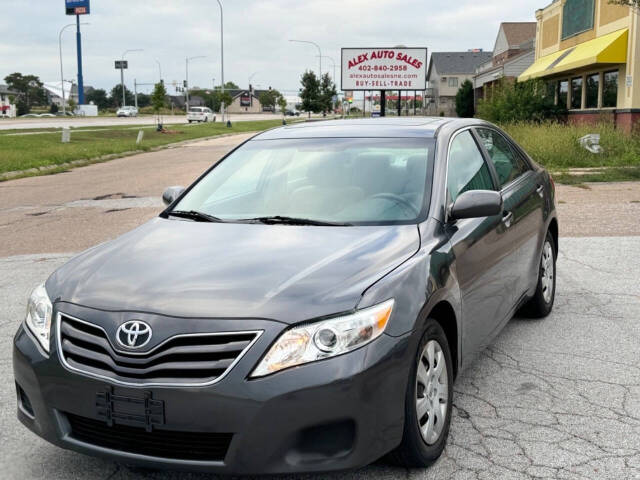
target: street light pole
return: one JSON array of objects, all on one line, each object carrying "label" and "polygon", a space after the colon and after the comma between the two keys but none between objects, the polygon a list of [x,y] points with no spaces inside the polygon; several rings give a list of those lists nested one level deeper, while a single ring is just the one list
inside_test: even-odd
[{"label": "street light pole", "polygon": [[291,39],[290,42],[293,42],[310,44],[314,45],[318,50],[319,56],[318,54],[319,60],[319,76],[321,79],[322,75],[322,54],[320,46],[316,43],[312,41]]},{"label": "street light pole", "polygon": [[124,59],[127,53],[136,52],[141,52],[144,50],[142,49],[130,49],[132,50],[127,50],[122,54],[121,61],[121,78],[122,100],[122,107],[126,106],[125,86],[124,83]]},{"label": "street light pole", "polygon": [[162,70],[160,61],[156,59],[157,60],[155,60],[158,66],[159,72],[159,79],[161,83],[162,81]]},{"label": "street light pole", "polygon": [[190,60],[200,59],[203,58],[207,58],[204,56],[196,56],[192,57],[187,57],[186,60],[186,83],[185,90],[186,94],[185,99],[186,97],[186,103],[185,103],[187,113],[189,110],[189,64]]},{"label": "street light pole", "polygon": [[332,62],[333,70],[333,80],[335,84],[336,82],[336,64],[333,58],[329,56],[323,55],[322,58],[328,59]]},{"label": "street light pole", "polygon": [[[220,0],[217,0],[220,9],[221,41],[221,94],[224,95],[225,86],[224,75],[224,19],[224,13],[223,6]],[[222,97],[221,106],[221,117],[223,123],[225,120],[225,105],[224,100]]]},{"label": "street light pole", "polygon": [[[71,23],[66,25],[60,30],[59,35],[59,48],[60,64],[61,80],[62,100],[63,114],[66,115],[66,103],[64,85],[63,61],[62,52],[62,34],[66,29],[71,27],[76,26],[76,23]],[[83,23],[80,25],[91,25],[88,23]]]}]

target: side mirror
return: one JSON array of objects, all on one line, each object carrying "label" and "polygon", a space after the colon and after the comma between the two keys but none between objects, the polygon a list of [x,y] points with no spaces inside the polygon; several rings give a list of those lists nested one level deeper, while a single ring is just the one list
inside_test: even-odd
[{"label": "side mirror", "polygon": [[185,190],[185,188],[181,186],[173,186],[167,188],[164,192],[162,196],[163,201],[166,206],[168,206],[174,202]]},{"label": "side mirror", "polygon": [[487,217],[497,215],[501,213],[503,209],[503,200],[501,194],[495,191],[483,190],[471,190],[460,195],[456,200],[450,210],[449,215],[450,219],[455,220],[459,219]]}]

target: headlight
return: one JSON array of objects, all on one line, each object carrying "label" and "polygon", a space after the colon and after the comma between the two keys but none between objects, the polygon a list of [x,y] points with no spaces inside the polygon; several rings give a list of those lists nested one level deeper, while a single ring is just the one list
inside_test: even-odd
[{"label": "headlight", "polygon": [[391,315],[395,300],[391,299],[376,306],[361,310],[349,315],[329,319],[292,328],[281,335],[252,373],[250,377],[261,377],[291,367],[339,355],[360,347],[374,340],[383,333]]},{"label": "headlight", "polygon": [[45,351],[49,353],[49,345],[52,311],[52,306],[44,285],[41,285],[34,290],[29,298],[25,322],[30,330],[36,338]]}]

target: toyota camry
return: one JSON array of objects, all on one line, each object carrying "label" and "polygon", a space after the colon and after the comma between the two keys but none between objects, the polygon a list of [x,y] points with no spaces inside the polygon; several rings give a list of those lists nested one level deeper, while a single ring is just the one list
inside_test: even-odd
[{"label": "toyota camry", "polygon": [[496,126],[476,119],[379,119],[307,123],[279,128],[256,135],[216,163],[188,188],[168,187],[163,196],[167,207],[158,217],[120,237],[85,251],[54,272],[29,298],[26,316],[15,337],[13,358],[19,418],[26,427],[57,446],[130,464],[234,474],[254,474],[323,471],[360,467],[385,456],[405,467],[427,467],[439,457],[448,439],[455,379],[480,351],[490,343],[517,311],[539,317],[549,314],[554,304],[558,231],[552,178],[515,142]]}]

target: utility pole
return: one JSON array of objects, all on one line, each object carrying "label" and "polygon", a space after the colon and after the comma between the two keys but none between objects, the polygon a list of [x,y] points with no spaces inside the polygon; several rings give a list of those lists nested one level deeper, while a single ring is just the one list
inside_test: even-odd
[{"label": "utility pole", "polygon": [[127,50],[122,54],[120,67],[121,75],[121,79],[122,101],[122,106],[126,106],[125,86],[124,81],[124,59],[127,54],[127,53],[136,52],[141,52],[144,50],[142,49],[130,49],[132,50]]},{"label": "utility pole", "polygon": [[138,104],[137,85],[137,81],[134,77],[134,104],[136,109],[138,109]]},{"label": "utility pole", "polygon": [[[224,95],[225,88],[224,71],[224,13],[223,6],[220,0],[216,0],[219,6],[220,12],[220,24],[221,46],[221,94]],[[221,120],[224,124],[225,120],[225,104],[222,98],[221,105]]]}]

